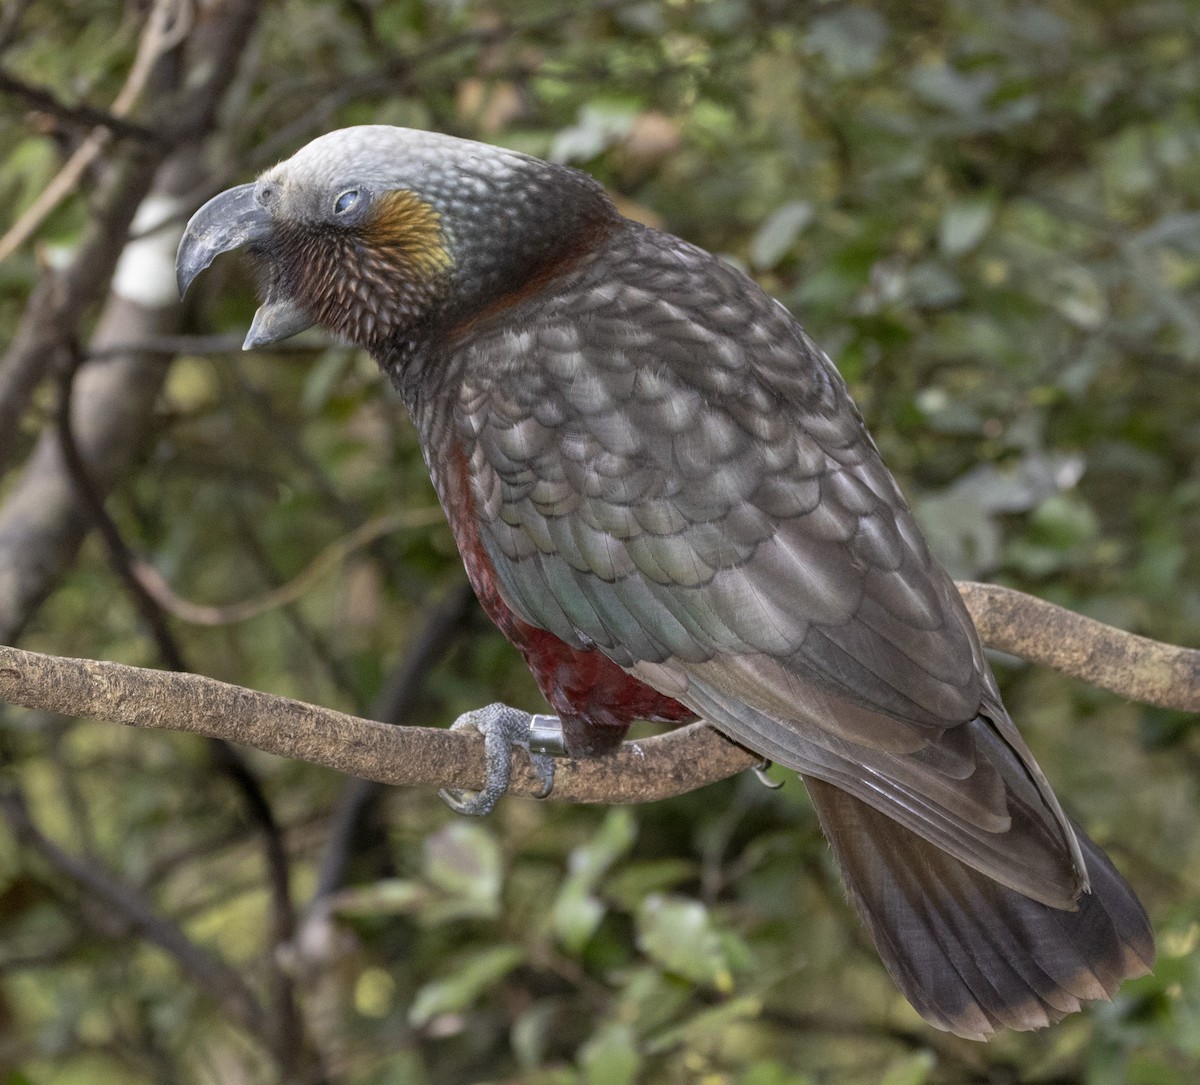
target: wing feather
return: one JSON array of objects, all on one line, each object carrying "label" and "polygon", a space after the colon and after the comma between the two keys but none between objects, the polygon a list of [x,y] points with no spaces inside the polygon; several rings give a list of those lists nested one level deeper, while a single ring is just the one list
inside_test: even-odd
[{"label": "wing feather", "polygon": [[551,295],[529,301],[518,315],[520,337],[479,334],[460,348],[463,380],[453,425],[467,452],[483,541],[508,604],[525,620],[578,647],[595,647],[664,693],[678,698],[737,740],[807,775],[833,783],[966,863],[1030,897],[1068,908],[1087,879],[1074,835],[1034,761],[1000,707],[975,632],[953,584],[937,566],[835,370],[786,311],[738,272],[673,238],[631,228],[602,265],[585,263]]}]

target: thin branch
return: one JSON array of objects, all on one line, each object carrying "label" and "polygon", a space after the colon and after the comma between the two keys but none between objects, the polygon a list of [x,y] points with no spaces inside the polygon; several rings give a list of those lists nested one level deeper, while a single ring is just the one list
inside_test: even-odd
[{"label": "thin branch", "polygon": [[240,623],[297,601],[318,581],[344,561],[348,556],[378,539],[398,531],[430,526],[443,522],[444,515],[438,506],[401,511],[374,519],[335,541],[319,553],[302,572],[292,579],[254,598],[223,605],[197,604],[176,594],[157,568],[141,558],[134,558],[133,570],[141,587],[163,609],[180,619],[195,625],[216,626]]},{"label": "thin branch", "polygon": [[[132,108],[144,90],[159,59],[183,40],[191,26],[190,6],[177,0],[155,0],[150,12],[130,71],[110,110],[114,117],[122,117]],[[88,168],[99,156],[114,135],[111,128],[106,124],[94,129],[79,146],[52,180],[0,240],[0,263],[32,236],[51,213],[76,187]]]},{"label": "thin branch", "polygon": [[[223,354],[242,350],[243,335],[161,335],[147,337],[138,341],[120,342],[88,350],[86,360],[92,362],[117,358],[133,353],[147,353],[171,356],[180,354],[193,355]],[[289,349],[302,349],[289,344]],[[324,347],[313,347],[314,351]]]},{"label": "thin branch", "polygon": [[57,432],[62,459],[78,499],[93,527],[100,535],[108,552],[110,565],[125,587],[150,631],[158,652],[166,666],[177,671],[189,671],[179,646],[170,630],[163,612],[134,571],[135,557],[124,541],[116,524],[106,510],[103,498],[93,480],[75,439],[72,423],[72,407],[73,389],[81,358],[77,344],[71,343],[72,359],[60,374],[56,416]]},{"label": "thin branch", "polygon": [[[58,357],[64,339],[79,335],[80,325],[107,286],[127,240],[133,218],[158,173],[156,192],[177,204],[182,190],[193,186],[205,140],[215,125],[216,114],[262,7],[254,0],[225,0],[195,25],[181,65],[167,56],[155,67],[153,108],[146,117],[147,128],[168,131],[183,121],[189,138],[169,156],[164,145],[126,144],[121,154],[110,156],[86,229],[66,267],[43,270],[14,338],[0,363],[0,474],[7,468],[23,441],[22,421],[34,392]],[[0,626],[7,640],[25,623],[77,546],[69,512],[37,510],[37,531],[24,527],[23,536],[44,536],[35,543],[40,568],[30,577],[21,569],[12,598],[0,598]],[[87,435],[89,464],[101,461],[119,472],[133,443],[121,434],[142,432],[146,381],[143,373],[132,373],[123,397],[96,405],[92,430]],[[137,306],[113,291],[99,327],[103,331],[106,319],[135,308],[141,318],[134,325],[152,335],[178,331],[179,309],[173,298],[166,311]],[[120,321],[108,321],[110,334],[96,335],[98,346],[146,337],[128,332]],[[53,484],[56,467],[41,460],[45,479]],[[144,370],[140,354],[129,357],[131,369]],[[5,17],[19,7],[16,3],[5,6]],[[104,414],[120,419],[110,426]],[[13,505],[11,493],[6,499],[5,511]],[[32,480],[27,471],[18,487]]]},{"label": "thin branch", "polygon": [[[133,599],[165,665],[175,672],[190,672],[181,647],[171,631],[165,613],[138,575],[139,563],[112,519],[81,455],[72,427],[72,404],[74,383],[82,358],[77,344],[71,343],[71,363],[61,372],[56,417],[57,430],[63,461],[82,507],[107,548],[110,565]],[[279,826],[263,788],[238,749],[220,737],[210,736],[208,753],[215,768],[231,782],[241,797],[249,817],[261,833],[273,909],[273,945],[281,945],[293,939],[297,921],[291,898],[289,861]],[[291,1065],[301,1033],[291,978],[272,955],[274,1044],[284,1065]]]},{"label": "thin branch", "polygon": [[[304,918],[289,953],[304,991],[310,1029],[334,1064],[345,1060],[346,1048],[342,1029],[337,1026],[337,1014],[330,1015],[330,996],[339,1001],[337,971],[331,959],[343,936],[334,928],[333,905],[351,854],[368,850],[378,837],[371,814],[386,791],[382,784],[357,777],[346,781],[334,810],[329,833],[318,868],[317,884],[304,911]],[[457,641],[477,611],[473,594],[465,581],[445,595],[430,611],[403,660],[379,695],[372,712],[383,720],[400,721],[410,716],[424,691],[431,671]]]},{"label": "thin branch", "polygon": [[52,115],[61,121],[72,125],[90,128],[106,128],[115,136],[145,143],[165,145],[166,141],[161,134],[143,126],[124,119],[107,110],[84,103],[69,104],[63,102],[46,88],[33,85],[17,78],[10,73],[0,69],[0,93],[19,98],[35,109]]},{"label": "thin branch", "polygon": [[[400,725],[412,712],[433,668],[456,642],[474,605],[474,595],[465,583],[453,590],[431,610],[402,664],[397,668],[376,702],[373,713],[378,719]],[[380,789],[380,784],[355,778],[348,783],[339,799],[333,816],[330,837],[321,860],[309,912],[340,885],[348,856],[359,829]]]},{"label": "thin branch", "polygon": [[[350,661],[335,646],[336,632],[320,629],[303,614],[298,602],[287,602],[280,609],[280,615],[315,663],[325,674],[333,689],[346,698],[356,714],[361,713],[364,706],[364,696],[361,689],[361,677]],[[273,589],[283,584],[284,580],[270,548],[264,544],[257,532],[258,522],[241,501],[236,501],[229,507],[238,532],[238,547],[254,565],[259,576]],[[309,668],[300,662],[305,672]]]},{"label": "thin branch", "polygon": [[[324,505],[343,525],[346,532],[354,532],[367,518],[367,513],[352,499],[348,498],[329,476],[327,469],[307,448],[300,434],[300,428],[277,412],[269,395],[236,367],[219,367],[217,371],[221,378],[231,383],[229,400],[248,403],[273,446],[296,466],[300,474],[320,497]],[[369,543],[368,550],[385,582],[415,604],[422,605],[427,601],[429,590],[427,578],[414,574],[403,560],[387,535]]]},{"label": "thin branch", "polygon": [[77,729],[78,722],[41,712],[43,724],[38,730],[47,740],[49,760],[53,769],[61,806],[71,825],[70,838],[76,845],[76,849],[85,859],[93,859],[102,853],[97,840],[95,817],[82,793],[85,775],[77,771],[73,760],[66,749],[68,736]]},{"label": "thin branch", "polygon": [[[485,780],[482,739],[472,732],[388,725],[197,676],[153,671],[100,661],[66,659],[0,646],[0,701],[68,715],[218,737],[391,785],[480,788]],[[1172,647],[1099,625],[1094,650],[1080,655],[1077,629],[1094,629],[1097,623],[1009,589],[965,585],[965,597],[988,642],[1011,652],[1037,629],[1041,638],[1028,646],[1028,653],[1068,674],[1097,674],[1113,692],[1185,711],[1200,711],[1200,651]],[[625,743],[608,758],[559,762],[553,800],[617,803],[653,801],[690,791],[752,766],[758,759],[701,722],[654,738]],[[510,792],[519,795],[538,795],[542,786],[519,755]],[[1009,616],[1001,637],[983,609],[988,598],[1003,600]]]},{"label": "thin branch", "polygon": [[65,852],[43,834],[34,823],[23,797],[10,783],[0,789],[0,812],[17,838],[32,848],[50,866],[69,879],[90,896],[104,903],[126,920],[148,940],[166,952],[198,986],[248,1032],[261,1036],[264,1024],[261,1007],[238,973],[194,944],[177,925],[157,914],[147,902],[128,886],[118,881],[91,861],[85,862]]}]

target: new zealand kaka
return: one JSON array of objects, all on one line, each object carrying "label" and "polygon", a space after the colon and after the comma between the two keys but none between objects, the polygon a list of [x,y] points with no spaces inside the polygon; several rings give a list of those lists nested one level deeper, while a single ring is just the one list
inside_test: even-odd
[{"label": "new zealand kaka", "polygon": [[[215,197],[191,219],[178,256],[181,290],[220,253],[246,246],[262,271],[264,297],[244,345],[272,344],[316,323],[369,350],[405,400],[475,591],[489,615],[524,656],[558,719],[493,706],[470,717],[492,737],[560,723],[564,749],[574,757],[610,751],[635,718],[676,723],[701,717],[744,746],[802,775],[855,905],[894,981],[930,1024],[966,1037],[1045,1026],[1151,968],[1154,938],[1142,906],[1106,856],[1066,815],[1002,703],[973,625],[952,582],[935,561],[835,369],[789,312],[741,272],[678,238],[621,218],[597,181],[573,169],[439,134],[368,125],[327,134],[258,178]],[[508,755],[489,740],[495,775],[483,797],[456,805],[482,813],[502,790]]]}]

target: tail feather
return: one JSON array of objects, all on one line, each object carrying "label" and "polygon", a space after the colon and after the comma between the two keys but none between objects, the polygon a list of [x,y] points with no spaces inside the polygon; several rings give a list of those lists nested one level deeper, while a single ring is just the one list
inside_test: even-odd
[{"label": "tail feather", "polygon": [[808,777],[806,783],[852,899],[893,979],[918,1012],[932,1025],[970,1039],[985,1039],[1001,1027],[1022,1030],[1044,1027],[1079,1009],[1082,1002],[1111,997],[1123,980],[1149,972],[1154,960],[1153,934],[1142,905],[1103,852],[1076,827],[1076,831],[1091,881],[1091,891],[1080,896],[1074,911],[1061,910],[1033,900],[988,878],[842,790]]}]

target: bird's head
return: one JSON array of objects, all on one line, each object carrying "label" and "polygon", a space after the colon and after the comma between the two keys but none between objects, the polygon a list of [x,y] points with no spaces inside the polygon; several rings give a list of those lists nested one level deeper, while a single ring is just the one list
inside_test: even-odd
[{"label": "bird's head", "polygon": [[421,329],[470,318],[581,244],[597,227],[617,217],[601,187],[585,174],[511,151],[443,135],[383,126],[362,126],[340,130],[318,138],[250,184],[229,189],[207,202],[190,220],[177,255],[177,275],[181,294],[219,253],[245,247],[260,267],[264,298],[244,343],[245,348],[277,342],[316,324],[377,353],[387,352]]}]

